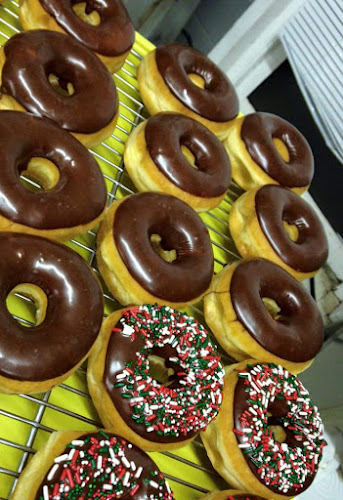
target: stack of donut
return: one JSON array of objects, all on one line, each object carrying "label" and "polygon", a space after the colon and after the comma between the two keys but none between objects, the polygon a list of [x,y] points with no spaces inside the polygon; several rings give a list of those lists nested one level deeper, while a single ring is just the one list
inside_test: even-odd
[{"label": "stack of donut", "polygon": [[[212,465],[235,489],[210,493],[205,499],[286,499],[305,490],[314,480],[325,444],[319,413],[296,374],[309,367],[323,344],[323,323],[316,304],[298,281],[314,276],[327,259],[327,242],[320,220],[308,203],[299,196],[309,188],[314,172],[313,155],[303,135],[284,119],[263,112],[240,117],[237,94],[231,82],[215,64],[197,50],[177,44],[166,44],[149,53],[139,65],[137,78],[142,99],[151,116],[134,130],[125,144],[124,163],[139,193],[114,201],[106,212],[106,187],[100,169],[86,148],[96,146],[112,134],[119,115],[118,95],[111,73],[120,70],[134,42],[134,28],[121,0],[21,0],[19,15],[25,31],[12,37],[0,50],[0,139],[2,162],[0,181],[0,251],[9,257],[0,264],[1,297],[0,318],[0,391],[10,393],[47,391],[73,373],[89,357],[87,377],[92,398],[106,430],[92,433],[66,431],[54,434],[29,464],[18,483],[12,500],[61,500],[65,498],[144,498],[172,500],[173,495],[161,472],[144,451],[173,450],[190,442],[200,433]],[[227,266],[214,277],[214,257],[208,230],[197,213],[218,207],[229,189],[231,178],[246,192],[233,204],[229,219],[230,233],[243,260]],[[91,229],[100,222],[97,250],[97,266],[110,292],[124,308],[108,316],[104,322],[102,289],[94,272],[76,253],[59,243]],[[36,324],[29,332],[6,309],[6,297],[20,292],[36,303]],[[215,345],[202,325],[179,310],[204,298],[205,320],[223,349],[239,362],[224,369]],[[22,172],[44,191],[30,190],[19,181]]]}]

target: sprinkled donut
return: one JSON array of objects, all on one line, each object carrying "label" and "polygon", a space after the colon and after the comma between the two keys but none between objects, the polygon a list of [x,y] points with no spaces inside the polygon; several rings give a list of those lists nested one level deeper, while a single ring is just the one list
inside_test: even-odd
[{"label": "sprinkled donut", "polygon": [[202,435],[203,441],[210,458],[220,474],[234,486],[274,500],[292,497],[301,493],[309,487],[315,477],[325,443],[323,439],[323,426],[318,410],[300,380],[279,365],[249,361],[230,366],[226,373],[223,406],[218,417]]},{"label": "sprinkled donut", "polygon": [[[200,430],[204,430],[211,420],[216,417],[221,404],[224,373],[218,355],[205,330],[196,320],[168,307],[162,306],[145,305],[115,312],[106,319],[88,365],[88,384],[94,403],[105,426],[133,442],[143,449],[153,451],[179,448],[193,439]],[[150,374],[154,368],[155,377]],[[155,373],[159,372],[158,381]]]},{"label": "sprinkled donut", "polygon": [[52,434],[47,443],[33,458],[19,479],[12,500],[83,500],[98,499],[109,500],[123,498],[161,500],[173,500],[173,494],[168,484],[154,462],[141,450],[124,439],[109,432],[101,430],[93,433],[87,433],[76,431],[57,432]]}]

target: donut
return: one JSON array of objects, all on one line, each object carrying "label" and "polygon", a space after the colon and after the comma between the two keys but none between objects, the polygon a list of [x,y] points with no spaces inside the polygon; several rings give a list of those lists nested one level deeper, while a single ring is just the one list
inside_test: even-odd
[{"label": "donut", "polygon": [[87,147],[95,146],[110,136],[115,128],[119,111],[117,91],[111,75],[99,59],[88,49],[75,39],[61,33],[44,30],[34,30],[16,34],[0,48],[0,63],[1,95],[0,109],[27,111],[50,119],[72,134]]},{"label": "donut", "polygon": [[224,382],[223,403],[218,418],[211,422],[205,431],[201,433],[202,440],[208,455],[214,467],[223,478],[236,488],[273,500],[280,500],[298,495],[307,489],[314,479],[322,456],[322,450],[326,443],[323,439],[323,425],[318,410],[301,381],[281,366],[271,363],[264,363],[254,360],[249,360],[227,367]]},{"label": "donut", "polygon": [[[3,257],[0,264],[0,392],[9,393],[42,393],[59,384],[73,373],[87,357],[100,331],[103,314],[103,298],[100,283],[88,264],[75,252],[65,246],[42,237],[18,233],[0,232],[0,252]],[[29,328],[24,326],[13,318],[6,306],[6,298],[15,293],[20,293],[32,299],[37,308],[36,325]]]},{"label": "donut", "polygon": [[218,138],[199,122],[177,113],[169,113],[165,112],[156,114],[140,124],[130,135],[126,143],[124,155],[124,163],[131,178],[139,191],[149,191],[162,192],[173,195],[190,205],[195,210],[199,212],[209,210],[218,206],[223,199],[228,189],[231,176],[230,162],[227,153]]},{"label": "donut", "polygon": [[206,228],[198,215],[187,205],[173,196],[157,193],[147,192],[128,196],[112,203],[102,222],[98,233],[97,258],[98,267],[111,293],[123,305],[150,303],[156,302],[173,307],[181,308],[199,301],[209,288],[213,274],[213,253],[210,239]]},{"label": "donut", "polygon": [[307,202],[289,189],[273,184],[252,189],[242,195],[234,203],[229,214],[229,225],[231,234],[237,248],[242,257],[265,257],[282,267],[297,279],[302,280],[314,276],[327,260],[328,254],[328,244],[324,229],[316,213]]},{"label": "donut", "polygon": [[34,456],[21,475],[11,498],[13,500],[63,500],[72,499],[79,500],[104,499],[108,500],[129,498],[134,500],[146,499],[159,500],[173,500],[173,495],[168,483],[154,462],[146,453],[124,439],[105,430],[93,431],[95,432],[75,431],[62,431],[52,433],[47,442]]},{"label": "donut", "polygon": [[257,112],[238,118],[231,123],[224,144],[230,157],[232,168],[232,177],[239,186],[246,190],[266,184],[276,184],[287,187],[298,194],[305,192],[310,186],[314,173],[314,161],[312,151],[305,137],[291,124],[278,116],[268,113]]},{"label": "donut", "polygon": [[[2,201],[0,207],[0,230],[29,233],[63,241],[68,240],[92,228],[101,220],[104,213],[107,198],[106,187],[102,174],[94,158],[81,143],[50,120],[25,113],[13,111],[0,111],[0,197]],[[28,177],[39,182],[45,190],[33,191],[23,185],[18,174],[24,172]]]},{"label": "donut", "polygon": [[121,0],[89,0],[81,2],[74,0],[21,0],[19,15],[22,26],[25,30],[44,29],[61,32],[72,36],[86,47],[94,52],[102,61],[111,73],[118,71],[124,63],[135,41],[135,33],[133,25],[126,9]]},{"label": "donut", "polygon": [[279,266],[265,259],[251,258],[239,261],[226,267],[214,277],[209,293],[205,296],[204,303],[205,320],[221,345],[233,358],[239,361],[249,358],[280,364],[293,373],[298,373],[309,367],[320,350],[323,342],[323,321],[316,303],[300,283]]},{"label": "donut", "polygon": [[144,104],[151,115],[165,111],[177,112],[199,121],[222,140],[226,137],[230,123],[235,119],[239,111],[239,103],[235,89],[225,74],[209,59],[205,55],[193,48],[172,42],[171,44],[162,45],[147,54],[139,66],[137,75],[139,88]]},{"label": "donut", "polygon": [[214,491],[208,494],[200,500],[267,500],[260,496],[249,494],[251,493],[244,492],[237,490],[227,490],[223,491]]},{"label": "donut", "polygon": [[143,305],[117,311],[106,318],[89,361],[87,374],[89,390],[102,422],[108,428],[124,437],[146,451],[158,451],[175,449],[185,445],[194,439],[200,430],[205,429],[209,422],[217,416],[221,404],[224,372],[219,356],[206,331],[195,319],[166,306],[152,305]]}]

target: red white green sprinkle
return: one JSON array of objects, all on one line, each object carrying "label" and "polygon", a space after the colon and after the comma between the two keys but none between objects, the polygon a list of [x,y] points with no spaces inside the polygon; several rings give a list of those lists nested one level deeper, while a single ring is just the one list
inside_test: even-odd
[{"label": "red white green sprinkle", "polygon": [[[134,363],[127,363],[126,368],[116,375],[114,386],[120,390],[122,397],[128,399],[132,411],[131,418],[137,423],[144,425],[147,432],[156,433],[160,436],[185,436],[205,429],[218,413],[222,400],[224,370],[220,362],[220,358],[204,327],[193,318],[166,306],[149,305],[127,309],[119,321],[121,328],[113,328],[113,335],[130,335],[133,345],[137,335],[143,336],[145,341],[142,349],[137,353]],[[175,381],[169,386],[165,386],[149,375],[149,356],[154,350],[172,346],[173,354],[168,360],[175,373]]]},{"label": "red white green sprinkle", "polygon": [[[240,372],[238,376],[244,379],[247,407],[240,417],[240,429],[233,429],[243,453],[249,453],[250,460],[256,468],[256,472],[262,482],[267,486],[272,486],[285,495],[291,490],[296,492],[302,489],[307,479],[315,474],[322,455],[322,449],[326,444],[323,438],[323,425],[317,407],[313,404],[308,392],[298,378],[292,375],[284,368],[274,364],[262,363],[251,366],[247,364],[247,369]],[[291,434],[297,445],[288,445],[287,440],[282,443],[276,441],[268,422],[268,408],[276,399],[285,400],[288,408],[287,413],[278,419],[278,425],[282,426],[286,432]]]},{"label": "red white green sprinkle", "polygon": [[[168,484],[161,473],[147,456],[143,458],[145,467],[138,465],[128,459],[127,455],[133,446],[122,438],[102,431],[100,432],[87,435],[80,439],[74,441],[66,447],[71,451],[56,458],[40,488],[37,500],[111,500],[123,498],[145,498],[151,500],[173,500],[173,495]],[[138,450],[139,456],[144,452]]]}]

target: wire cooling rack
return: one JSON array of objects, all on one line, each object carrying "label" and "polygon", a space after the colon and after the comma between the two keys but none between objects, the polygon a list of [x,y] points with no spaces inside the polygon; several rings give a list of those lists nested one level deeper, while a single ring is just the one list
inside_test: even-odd
[{"label": "wire cooling rack", "polygon": [[[0,395],[0,500],[7,500],[13,491],[18,477],[29,459],[54,430],[71,429],[88,431],[101,426],[100,421],[89,396],[86,381],[86,367],[83,366],[63,384],[44,394],[35,396],[25,395],[14,396]],[[101,167],[108,188],[108,204],[117,199],[135,192],[135,188],[124,168],[122,156],[125,142],[132,129],[148,116],[141,101],[137,88],[136,69],[141,59],[153,46],[137,33],[136,43],[123,68],[113,76],[120,96],[120,114],[117,126],[111,138],[91,151]],[[151,453],[153,458],[169,480],[177,500],[191,500],[199,498],[205,493],[214,489],[225,489],[226,485],[210,464],[199,438],[191,444],[175,452]],[[232,202],[241,194],[240,188],[232,182],[228,195],[218,208],[201,216],[210,233],[215,256],[215,272],[219,271],[223,266],[239,257],[228,231],[227,220]],[[22,29],[18,19],[18,3],[13,0],[7,0],[0,7],[0,45]],[[83,256],[99,275],[95,260],[96,229],[73,240],[67,244]],[[30,299],[18,295],[11,311],[16,319],[27,326],[33,326],[34,312]],[[105,316],[120,306],[119,305],[104,286],[105,308]],[[189,308],[190,313],[203,323],[202,303]],[[25,181],[39,187],[32,179],[24,178]],[[227,355],[223,354],[225,363],[231,362]]]}]

